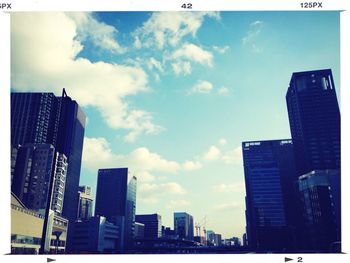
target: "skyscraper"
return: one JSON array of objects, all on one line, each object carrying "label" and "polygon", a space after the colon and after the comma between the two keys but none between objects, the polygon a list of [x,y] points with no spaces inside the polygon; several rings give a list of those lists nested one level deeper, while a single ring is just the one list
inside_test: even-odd
[{"label": "skyscraper", "polygon": [[113,168],[109,169],[98,169],[98,177],[95,210],[95,216],[102,216],[106,217],[108,221],[117,225],[120,229],[119,252],[123,252],[131,246],[134,235],[135,223],[136,199],[136,177],[131,174],[128,170],[128,168]]},{"label": "skyscraper", "polygon": [[[341,194],[340,187],[340,163],[341,159],[340,144],[340,113],[332,73],[330,69],[309,71],[293,73],[291,78],[286,97],[290,127],[294,148],[294,152],[299,180],[299,186],[301,205],[303,209],[301,212],[303,220],[299,227],[299,232],[305,233],[300,242],[303,243],[303,249],[322,249],[312,244],[323,244],[323,252],[328,252],[332,242],[340,242],[340,236],[333,233],[340,233],[341,224],[340,207],[340,198]],[[315,217],[314,211],[320,211],[321,208],[323,211],[320,215]],[[319,222],[335,222],[335,224],[322,224]],[[333,204],[335,210],[332,214],[330,204]],[[310,204],[320,207],[317,209],[314,207],[311,209]],[[328,244],[324,245],[327,239]],[[328,211],[325,207],[329,207]]]},{"label": "skyscraper", "polygon": [[298,176],[305,174],[313,170],[334,169],[340,169],[340,114],[332,73],[329,68],[324,70],[319,70],[293,73],[291,78],[286,97],[291,134],[294,147],[296,164]]},{"label": "skyscraper", "polygon": [[69,252],[70,244],[70,236],[72,232],[77,215],[78,201],[78,190],[80,175],[81,161],[86,117],[77,103],[68,96],[63,88],[62,97],[57,97],[52,93],[11,93],[11,145],[14,147],[28,143],[43,143],[53,145],[55,151],[66,156],[68,164],[65,186],[65,194],[62,215],[69,220],[70,226],[68,230],[67,249]]},{"label": "skyscraper", "polygon": [[143,214],[141,215],[136,215],[135,220],[140,223],[144,224],[144,237],[147,238],[156,239],[161,237],[162,233],[162,227],[161,216],[157,214]]},{"label": "skyscraper", "polygon": [[180,239],[193,240],[194,236],[194,232],[193,217],[189,214],[185,212],[175,212],[174,215],[174,228],[175,234],[179,236]]},{"label": "skyscraper", "polygon": [[93,199],[91,191],[91,187],[87,186],[79,186],[79,190],[78,194],[79,194],[78,214],[77,219],[81,220],[85,220],[90,218],[91,216],[92,218],[93,203]]},{"label": "skyscraper", "polygon": [[21,145],[25,143],[48,143],[56,146],[58,124],[59,116],[58,101],[53,93],[21,93],[13,92],[11,95],[11,142],[12,146]]},{"label": "skyscraper", "polygon": [[286,212],[286,208],[289,204],[286,196],[283,190],[285,182],[292,182],[297,180],[294,170],[294,164],[292,160],[288,162],[288,158],[294,155],[291,140],[272,140],[270,141],[263,141],[243,142],[242,145],[244,168],[246,191],[246,212],[247,234],[249,247],[254,250],[270,250],[279,251],[285,249],[291,249],[293,246],[293,238],[291,228],[288,224],[288,218]]}]

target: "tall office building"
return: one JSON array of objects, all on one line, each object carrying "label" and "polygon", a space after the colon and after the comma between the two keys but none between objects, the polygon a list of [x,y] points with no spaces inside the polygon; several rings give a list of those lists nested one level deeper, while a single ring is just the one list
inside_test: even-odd
[{"label": "tall office building", "polygon": [[253,250],[267,250],[278,251],[286,249],[293,249],[293,230],[288,223],[289,219],[285,209],[290,207],[290,196],[293,196],[293,191],[287,196],[283,190],[286,183],[295,181],[295,185],[297,180],[293,161],[287,161],[293,154],[293,148],[290,140],[273,140],[267,141],[242,142],[242,146],[246,189],[246,212],[247,234],[249,247]]},{"label": "tall office building", "polygon": [[21,145],[25,143],[48,143],[56,146],[58,122],[59,115],[57,114],[59,110],[58,107],[58,101],[53,93],[19,93],[11,93],[11,142],[12,146]]},{"label": "tall office building", "polygon": [[193,217],[189,214],[185,212],[175,212],[174,215],[174,230],[176,235],[178,235],[180,239],[193,240],[194,238],[194,232]]},{"label": "tall office building", "polygon": [[156,239],[161,237],[162,235],[162,227],[161,216],[157,214],[143,214],[141,215],[136,215],[135,220],[140,223],[144,224],[144,236],[145,238]]},{"label": "tall office building", "polygon": [[128,168],[113,168],[109,169],[98,169],[98,177],[95,210],[95,216],[102,216],[106,217],[108,221],[117,225],[120,230],[120,239],[118,243],[119,252],[123,252],[132,246],[132,240],[134,236],[135,222],[136,198],[136,183],[137,179],[128,170]]},{"label": "tall office building", "polygon": [[[301,222],[299,232],[304,233],[300,240],[303,249],[315,249],[314,243],[324,243],[327,238],[322,237],[319,235],[311,235],[308,229],[318,229],[320,224],[316,221],[310,226],[310,211],[307,205],[309,199],[304,196],[309,191],[315,191],[311,196],[317,195],[322,186],[317,186],[322,174],[327,174],[328,180],[323,180],[323,187],[328,188],[324,185],[326,181],[334,183],[328,185],[332,192],[327,193],[333,196],[325,197],[327,191],[322,192],[323,199],[317,199],[321,208],[328,207],[328,203],[334,203],[334,207],[339,207],[334,215],[333,221],[337,223],[328,225],[324,224],[325,231],[335,233],[340,232],[341,221],[340,210],[340,198],[341,194],[340,187],[340,165],[341,160],[340,143],[340,113],[332,73],[330,69],[324,70],[319,70],[293,73],[291,78],[286,97],[290,127],[293,142],[296,165],[299,178],[299,188],[302,187],[301,196],[301,207],[308,210],[302,212],[304,222]],[[320,220],[327,221],[327,213],[322,213]],[[328,170],[339,171],[328,174]],[[325,245],[323,251],[328,251]],[[332,214],[328,211],[328,216]],[[340,235],[338,240],[332,241],[340,241]],[[328,248],[332,245],[328,243]],[[314,231],[320,233],[323,231]]]},{"label": "tall office building", "polygon": [[91,187],[87,186],[79,186],[79,192],[78,190],[79,197],[78,210],[78,214],[77,219],[80,220],[85,220],[90,218],[91,216],[92,218],[93,204],[93,199],[91,191]]},{"label": "tall office building", "polygon": [[[77,103],[77,102],[68,97],[64,89],[61,97],[58,98],[60,111],[59,124],[57,132],[58,133],[57,140],[57,150],[63,153],[67,156],[68,162],[65,196],[63,210],[63,216],[67,217],[72,223],[77,219],[78,199],[78,195],[81,165],[83,146],[86,116],[85,115]],[[70,242],[69,238],[71,233],[68,229],[68,251],[70,246]]]},{"label": "tall office building", "polygon": [[41,143],[52,144],[56,151],[66,156],[68,165],[65,186],[65,194],[62,215],[68,219],[70,223],[70,227],[68,231],[67,249],[69,250],[70,244],[70,236],[74,226],[73,222],[76,220],[78,205],[78,190],[80,175],[81,161],[86,117],[77,103],[68,96],[63,88],[62,97],[57,97],[52,93],[11,93],[11,145],[14,147],[28,143]]},{"label": "tall office building", "polygon": [[11,164],[13,172],[13,176],[11,188],[12,192],[30,209],[35,210],[39,210],[46,209],[50,179],[53,173],[54,175],[54,187],[52,191],[52,196],[51,209],[60,215],[62,210],[66,172],[67,163],[65,155],[56,152],[53,146],[49,144],[26,144],[23,146],[14,147],[17,156],[16,161]]},{"label": "tall office building", "polygon": [[313,170],[334,169],[340,169],[340,115],[332,73],[330,69],[321,70],[293,73],[291,78],[286,97],[290,127],[295,153],[295,157],[298,176],[305,174]]}]

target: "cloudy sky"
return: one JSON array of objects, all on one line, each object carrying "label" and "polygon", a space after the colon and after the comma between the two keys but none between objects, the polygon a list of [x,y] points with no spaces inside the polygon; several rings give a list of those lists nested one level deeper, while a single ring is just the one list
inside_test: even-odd
[{"label": "cloudy sky", "polygon": [[11,13],[11,78],[13,91],[33,91],[61,93],[62,88],[66,88],[68,95],[77,101],[87,115],[82,168],[80,183],[92,186],[95,192],[98,168],[129,167],[138,178],[137,201],[137,213],[160,213],[164,225],[173,226],[173,211],[186,211],[194,216],[194,221],[203,224],[206,216],[206,227],[226,237],[241,236],[245,232],[244,203],[245,190],[241,151],[241,141],[290,138],[290,134],[285,101],[285,95],[291,74],[296,71],[331,68],[334,75],[336,87],[339,94],[339,12],[185,12],[181,13],[117,12],[101,13]]}]

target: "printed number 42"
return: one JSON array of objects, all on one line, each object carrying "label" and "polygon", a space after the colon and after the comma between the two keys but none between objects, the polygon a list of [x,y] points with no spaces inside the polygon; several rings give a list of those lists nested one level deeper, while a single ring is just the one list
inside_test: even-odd
[{"label": "printed number 42", "polygon": [[188,4],[185,3],[183,4],[182,4],[181,8],[188,9],[192,9],[192,3],[186,3]]}]

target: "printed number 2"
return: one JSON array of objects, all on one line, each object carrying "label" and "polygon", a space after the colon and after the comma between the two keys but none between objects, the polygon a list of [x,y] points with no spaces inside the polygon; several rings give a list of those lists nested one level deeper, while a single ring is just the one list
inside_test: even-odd
[{"label": "printed number 2", "polygon": [[301,262],[299,263],[303,262],[302,257],[298,257],[297,260],[297,262]]}]

